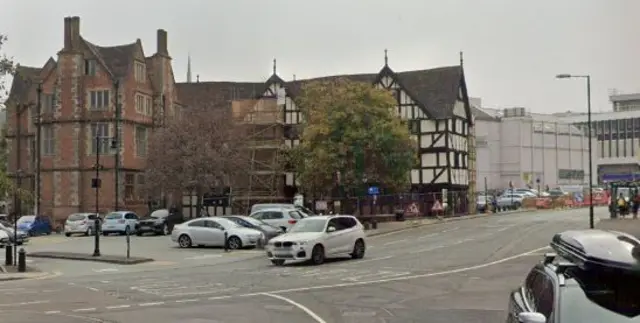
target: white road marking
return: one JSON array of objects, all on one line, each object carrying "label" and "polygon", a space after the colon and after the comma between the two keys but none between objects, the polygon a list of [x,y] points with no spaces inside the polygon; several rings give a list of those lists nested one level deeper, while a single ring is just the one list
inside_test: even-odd
[{"label": "white road marking", "polygon": [[50,300],[43,300],[39,301],[35,301],[16,303],[0,304],[0,307],[13,307],[30,305],[43,304],[50,303]]},{"label": "white road marking", "polygon": [[115,306],[107,306],[106,309],[119,309],[128,308],[132,306],[130,305],[117,305]]},{"label": "white road marking", "polygon": [[137,305],[143,307],[156,306],[165,304],[165,302],[150,302],[148,303],[141,303]]},{"label": "white road marking", "polygon": [[372,317],[376,316],[376,312],[373,311],[365,312],[351,311],[353,312],[346,312],[342,313],[342,316],[345,317]]},{"label": "white road marking", "polygon": [[92,291],[99,292],[100,290],[96,288],[90,287],[88,287],[86,288]]},{"label": "white road marking", "polygon": [[388,242],[383,244],[385,246],[387,246],[399,243],[405,242],[408,240],[406,239],[398,239],[400,240],[396,240]]},{"label": "white road marking", "polygon": [[165,297],[189,296],[206,295],[220,293],[229,292],[233,292],[238,290],[238,288],[226,288],[224,289],[213,290],[198,292],[190,292],[178,293],[160,294],[160,296]]},{"label": "white road marking", "polygon": [[460,227],[453,227],[455,228],[445,229],[447,230],[442,230],[441,233],[446,233],[456,231],[460,229]]},{"label": "white road marking", "polygon": [[384,278],[397,277],[399,276],[411,274],[410,272],[402,272],[382,271],[378,271],[376,272],[368,273],[364,273],[360,275],[356,275],[341,279],[344,281],[349,281],[353,282],[360,281],[364,280],[368,278],[370,279],[374,277],[376,277],[379,279]]},{"label": "white road marking", "polygon": [[98,309],[94,308],[83,308],[79,309],[76,309],[71,312],[86,312],[95,311]]},{"label": "white road marking", "polygon": [[223,256],[221,255],[198,255],[200,256],[187,257],[183,259],[186,260],[201,260],[215,258],[219,258]]},{"label": "white road marking", "polygon": [[116,268],[105,268],[103,269],[93,269],[91,270],[98,273],[109,272],[116,272],[120,270]]},{"label": "white road marking", "polygon": [[110,283],[110,281],[100,281],[100,282],[105,284]]},{"label": "white road marking", "polygon": [[45,312],[45,314],[58,314],[62,312],[60,311],[49,311]]},{"label": "white road marking", "polygon": [[439,235],[441,233],[429,233],[431,234],[427,234],[422,236],[417,239],[417,241],[422,241]]},{"label": "white road marking", "polygon": [[10,288],[8,289],[0,289],[0,292],[4,293],[6,292],[10,292],[23,291],[26,289],[24,288]]},{"label": "white road marking", "polygon": [[182,300],[177,300],[174,302],[179,303],[184,303],[197,302],[201,300],[198,299],[180,299]]},{"label": "white road marking", "polygon": [[260,293],[268,297],[275,298],[288,303],[298,308],[304,312],[308,315],[314,320],[318,323],[328,323],[324,320],[318,315],[305,306],[290,299],[282,296],[269,293]]}]

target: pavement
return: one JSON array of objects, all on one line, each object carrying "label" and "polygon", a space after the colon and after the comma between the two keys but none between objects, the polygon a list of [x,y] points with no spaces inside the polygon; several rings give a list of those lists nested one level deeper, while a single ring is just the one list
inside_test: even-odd
[{"label": "pavement", "polygon": [[[138,255],[149,251],[156,262],[127,266],[45,259],[34,260],[34,264],[42,270],[59,274],[41,279],[0,282],[0,321],[5,322],[142,322],[279,322],[314,323],[353,322],[493,322],[505,320],[508,294],[522,282],[528,270],[540,260],[554,234],[564,230],[588,227],[588,211],[581,209],[560,210],[479,216],[465,221],[444,221],[437,225],[418,225],[402,231],[380,232],[367,240],[367,255],[361,260],[335,260],[320,266],[298,265],[272,266],[260,251],[237,251],[226,253],[217,249],[175,249],[167,237],[134,237],[131,248]],[[46,247],[37,243],[26,248],[38,250],[53,249],[71,252],[79,247],[92,251],[91,238],[78,237]],[[109,237],[103,240],[103,250],[122,250],[123,237]],[[606,208],[596,208],[596,214],[600,219],[608,216]]]}]

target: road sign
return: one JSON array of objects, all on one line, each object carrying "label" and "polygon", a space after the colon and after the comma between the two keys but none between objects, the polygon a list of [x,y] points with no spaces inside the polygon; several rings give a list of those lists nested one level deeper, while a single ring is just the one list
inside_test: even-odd
[{"label": "road sign", "polygon": [[443,208],[441,204],[438,200],[436,200],[433,205],[432,210],[433,211],[443,211]]},{"label": "road sign", "polygon": [[371,186],[369,187],[368,188],[368,194],[371,195],[379,195],[380,191],[379,193],[379,187],[375,186]]}]

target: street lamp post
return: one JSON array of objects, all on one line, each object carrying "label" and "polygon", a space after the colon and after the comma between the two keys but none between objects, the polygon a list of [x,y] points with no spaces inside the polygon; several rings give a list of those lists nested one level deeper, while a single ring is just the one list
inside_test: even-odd
[{"label": "street lamp post", "polygon": [[110,143],[110,148],[115,150],[117,143],[109,137],[103,137],[98,135],[95,137],[96,157],[94,166],[95,172],[95,176],[92,180],[92,186],[95,190],[95,208],[96,218],[94,222],[94,249],[93,256],[97,257],[101,256],[100,247],[100,228],[101,222],[99,216],[99,195],[101,184],[100,171],[104,168],[100,163],[100,159],[102,148],[105,143]]},{"label": "street lamp post", "polygon": [[14,214],[13,247],[13,259],[14,265],[17,265],[17,252],[18,230],[18,220],[22,213],[20,192],[19,190],[22,185],[22,180],[23,172],[21,168],[16,171],[16,181],[15,198],[14,196],[15,204],[14,208],[15,216]]},{"label": "street lamp post", "polygon": [[587,93],[587,111],[588,147],[588,153],[589,177],[588,181],[589,185],[589,220],[590,228],[593,229],[594,227],[594,216],[593,193],[593,173],[592,175],[593,167],[592,140],[592,124],[591,101],[591,82],[590,75],[582,75],[562,74],[558,74],[555,78],[562,79],[577,78],[586,79]]}]

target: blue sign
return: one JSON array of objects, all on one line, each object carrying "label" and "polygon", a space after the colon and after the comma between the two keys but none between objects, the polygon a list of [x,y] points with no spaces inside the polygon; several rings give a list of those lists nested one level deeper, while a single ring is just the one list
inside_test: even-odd
[{"label": "blue sign", "polygon": [[368,188],[368,194],[371,195],[379,195],[379,187],[375,186],[371,186],[369,187]]}]

